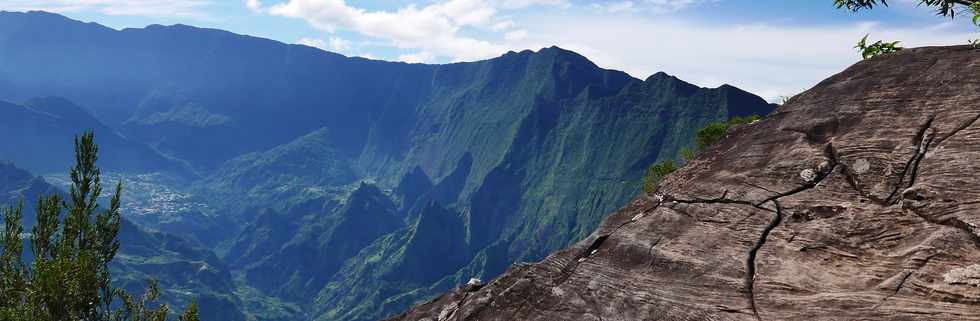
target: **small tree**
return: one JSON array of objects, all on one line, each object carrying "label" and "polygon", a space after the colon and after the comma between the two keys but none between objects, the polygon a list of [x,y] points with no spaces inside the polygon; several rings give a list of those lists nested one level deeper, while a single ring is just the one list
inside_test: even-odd
[{"label": "small tree", "polygon": [[661,161],[650,166],[644,179],[644,192],[651,193],[655,191],[658,184],[664,177],[678,169],[677,164],[672,160]]},{"label": "small tree", "polygon": [[[0,254],[0,320],[61,321],[165,321],[169,309],[165,304],[152,307],[150,303],[160,297],[156,282],[151,281],[147,294],[138,302],[124,291],[113,287],[109,265],[120,247],[118,236],[121,224],[120,210],[122,187],[121,182],[116,185],[107,208],[101,210],[97,200],[102,193],[101,174],[96,164],[98,152],[93,133],[87,132],[75,139],[75,165],[70,170],[71,184],[68,201],[57,194],[40,198],[37,207],[37,221],[30,235],[30,247],[34,260],[29,269],[22,261],[23,254],[22,230],[23,204],[3,210],[4,228],[2,233],[3,245]],[[195,303],[185,316],[193,312],[196,321],[197,308]]]}]

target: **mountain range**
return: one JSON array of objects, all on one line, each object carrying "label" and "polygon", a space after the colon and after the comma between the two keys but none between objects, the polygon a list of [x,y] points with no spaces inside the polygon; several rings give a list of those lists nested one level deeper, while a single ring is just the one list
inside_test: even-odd
[{"label": "mountain range", "polygon": [[[3,131],[9,139],[0,140],[0,157],[46,178],[63,173],[70,163],[71,137],[82,129],[94,129],[105,156],[103,170],[131,185],[123,215],[144,233],[130,238],[148,253],[119,260],[129,277],[173,274],[171,286],[221,299],[209,301],[248,320],[375,320],[390,316],[473,278],[492,278],[516,262],[535,261],[588,236],[611,210],[618,209],[640,192],[647,166],[660,160],[677,159],[681,150],[693,144],[696,131],[707,124],[739,116],[766,115],[775,107],[755,95],[731,86],[704,89],[661,72],[642,80],[624,73],[601,68],[579,54],[556,47],[507,53],[494,59],[442,65],[410,64],[347,57],[310,47],[182,25],[117,30],[44,12],[1,12],[0,17],[0,95]],[[141,257],[169,257],[161,263]]]}]

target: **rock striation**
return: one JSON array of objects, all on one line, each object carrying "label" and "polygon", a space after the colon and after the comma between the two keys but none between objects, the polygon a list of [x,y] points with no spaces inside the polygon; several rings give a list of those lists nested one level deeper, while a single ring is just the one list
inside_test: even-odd
[{"label": "rock striation", "polygon": [[586,239],[535,264],[517,264],[489,284],[468,284],[391,320],[929,320],[980,320],[980,102],[980,52],[969,46],[918,48],[863,61],[794,98],[760,122],[735,128],[725,139],[664,180],[655,193],[639,197],[609,217]]}]

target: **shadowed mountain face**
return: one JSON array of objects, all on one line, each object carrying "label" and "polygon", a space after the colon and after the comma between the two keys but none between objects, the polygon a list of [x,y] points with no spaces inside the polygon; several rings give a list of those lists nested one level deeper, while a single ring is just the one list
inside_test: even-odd
[{"label": "shadowed mountain face", "polygon": [[123,137],[96,119],[81,107],[61,98],[48,97],[29,99],[21,105],[0,101],[0,136],[11,138],[0,145],[0,159],[22,164],[30,170],[43,173],[66,171],[72,164],[73,138],[87,129],[98,132],[101,146],[113,152],[103,155],[103,163],[107,166],[119,171],[142,172],[165,171],[183,175],[188,174],[182,165],[161,155],[145,145]]},{"label": "shadowed mountain face", "polygon": [[24,221],[25,231],[31,228],[36,220],[36,203],[41,196],[61,192],[55,187],[50,185],[41,178],[33,175],[28,171],[18,168],[11,163],[5,162],[0,164],[0,206],[16,206],[22,202],[24,205]]},{"label": "shadowed mountain face", "polygon": [[516,265],[493,282],[463,287],[391,320],[841,320],[980,320],[980,294],[976,291],[980,272],[980,209],[976,201],[980,195],[980,148],[980,75],[974,72],[980,61],[977,49],[962,46],[911,49],[863,61],[796,97],[760,122],[739,127],[720,143],[665,179],[654,194],[641,196],[607,218],[588,238],[537,263]]},{"label": "shadowed mountain face", "polygon": [[[121,136],[191,168],[201,179],[177,180],[172,188],[203,204],[159,220],[149,219],[160,206],[145,206],[138,223],[209,244],[235,272],[237,293],[271,295],[302,308],[291,319],[370,320],[389,316],[473,277],[492,278],[514,262],[534,260],[587,236],[608,212],[622,205],[639,192],[646,166],[659,160],[676,158],[681,148],[691,145],[696,131],[709,122],[772,111],[772,107],[760,98],[731,86],[700,88],[660,72],[643,81],[617,71],[602,69],[578,54],[555,47],[536,51],[511,52],[491,60],[443,65],[404,64],[345,57],[313,48],[180,25],[118,30],[74,21],[55,14],[37,13],[0,13],[0,99],[22,101],[37,96],[62,96],[74,102]],[[283,310],[278,303],[252,301],[246,314]],[[190,219],[177,219],[183,212],[196,213]],[[170,198],[142,197],[167,203]]]}]

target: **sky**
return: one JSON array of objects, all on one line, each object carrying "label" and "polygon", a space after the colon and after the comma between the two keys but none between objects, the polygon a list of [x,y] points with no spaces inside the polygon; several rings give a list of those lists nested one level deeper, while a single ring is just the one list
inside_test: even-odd
[{"label": "sky", "polygon": [[933,11],[916,5],[917,0],[890,0],[890,7],[855,13],[835,9],[831,0],[370,0],[0,0],[0,11],[42,10],[60,13],[74,19],[95,22],[118,29],[160,24],[182,24],[219,29],[296,44],[303,44],[350,56],[418,63],[442,63],[488,59],[510,51],[535,50],[554,45],[581,53],[601,67],[622,70],[641,80],[660,70],[701,86],[714,87],[729,83],[773,101],[802,92],[860,59],[853,46],[863,35],[875,40],[901,40],[904,47],[963,44],[980,36],[980,28],[973,27],[966,15],[953,20],[936,16]]}]

